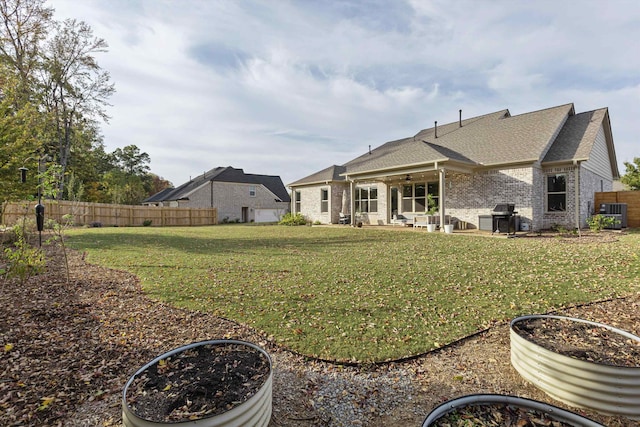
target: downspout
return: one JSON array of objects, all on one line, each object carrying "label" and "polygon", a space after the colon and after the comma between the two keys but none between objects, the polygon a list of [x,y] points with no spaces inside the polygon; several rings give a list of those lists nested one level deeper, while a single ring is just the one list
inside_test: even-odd
[{"label": "downspout", "polygon": [[446,173],[444,167],[439,170],[439,205],[440,227],[440,231],[444,231],[445,219],[445,183]]},{"label": "downspout", "polygon": [[579,237],[581,236],[580,209],[580,164],[576,159],[573,162],[575,168],[574,171],[574,184],[575,188],[574,191],[574,195],[575,201],[574,199],[575,206],[574,211],[575,211],[574,215],[577,229]]}]

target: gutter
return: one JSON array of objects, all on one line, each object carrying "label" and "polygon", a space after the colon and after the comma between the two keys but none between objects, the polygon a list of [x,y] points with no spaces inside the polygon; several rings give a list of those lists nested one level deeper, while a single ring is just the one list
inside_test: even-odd
[{"label": "gutter", "polygon": [[510,162],[504,163],[506,162],[496,163],[480,163],[481,167],[492,168],[494,168],[500,166],[508,167],[513,166],[518,166],[526,164],[534,163],[539,161],[539,158],[532,158],[530,159],[526,159],[515,162]]},{"label": "gutter", "polygon": [[[312,185],[326,185],[330,183],[331,182],[341,182],[343,181],[329,180],[320,180],[316,181],[311,181],[302,183],[294,184],[289,184],[285,186],[289,188],[302,187]],[[341,176],[347,175],[345,174],[341,174]]]},{"label": "gutter", "polygon": [[542,162],[540,163],[541,167],[551,167],[565,165],[569,164],[571,161],[571,164],[576,165],[576,162],[582,162],[590,160],[587,158],[579,158],[577,159],[567,160],[563,160],[548,162]]}]

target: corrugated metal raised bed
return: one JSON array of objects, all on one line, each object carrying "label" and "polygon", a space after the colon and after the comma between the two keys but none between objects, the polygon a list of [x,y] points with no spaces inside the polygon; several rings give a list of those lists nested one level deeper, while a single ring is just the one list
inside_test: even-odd
[{"label": "corrugated metal raised bed", "polygon": [[[268,354],[260,347],[252,343],[235,340],[212,340],[194,343],[175,349],[156,358],[138,370],[129,380],[125,386],[122,399],[123,423],[125,427],[154,427],[174,425],[212,427],[266,427],[269,423],[272,411],[272,362]],[[242,388],[241,396],[235,393],[237,387]],[[178,411],[177,418],[173,418],[174,411]],[[203,396],[207,398],[203,401],[198,399]],[[202,410],[207,407],[214,409]],[[221,390],[227,390],[227,395]]]},{"label": "corrugated metal raised bed", "polygon": [[608,325],[570,317],[543,315],[517,317],[511,323],[511,362],[515,369],[526,379],[552,397],[571,406],[593,409],[604,414],[621,415],[634,420],[640,420],[640,361],[635,360],[635,366],[614,366],[567,356],[545,348],[526,339],[516,331],[518,323],[533,319],[555,319],[565,321],[583,323],[595,328],[603,328],[628,340],[629,345],[640,345],[640,337]]},{"label": "corrugated metal raised bed", "polygon": [[[436,425],[450,425],[444,418],[455,412],[458,417],[464,413],[469,424],[464,425],[471,425],[477,416],[473,410],[482,407],[494,407],[493,411],[501,411],[500,407],[509,406],[508,412],[518,412],[513,410],[515,408],[524,410],[525,412],[534,411],[543,416],[547,420],[535,425],[552,425],[552,421],[557,421],[577,427],[603,427],[601,424],[577,414],[546,403],[514,396],[495,394],[476,394],[461,397],[445,402],[431,411],[423,422],[423,427],[430,427]],[[485,420],[487,425],[496,425],[499,417]],[[488,417],[492,411],[482,411]]]}]

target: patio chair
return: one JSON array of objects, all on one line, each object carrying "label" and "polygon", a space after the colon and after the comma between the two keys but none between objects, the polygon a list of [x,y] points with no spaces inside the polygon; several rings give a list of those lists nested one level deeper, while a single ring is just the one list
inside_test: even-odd
[{"label": "patio chair", "polygon": [[339,215],[339,224],[350,224],[351,222],[351,216],[347,214],[340,212]]}]

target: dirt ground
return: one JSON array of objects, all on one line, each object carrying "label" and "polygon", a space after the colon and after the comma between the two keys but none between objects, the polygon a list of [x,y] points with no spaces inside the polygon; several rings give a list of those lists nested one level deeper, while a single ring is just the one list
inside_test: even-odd
[{"label": "dirt ground", "polygon": [[[129,377],[146,362],[171,349],[196,341],[221,338],[247,340],[259,344],[272,355],[274,369],[272,426],[329,426],[358,425],[390,427],[420,425],[430,410],[442,402],[462,395],[478,393],[501,393],[536,399],[575,411],[609,426],[635,426],[639,424],[624,418],[604,416],[588,410],[568,408],[524,381],[510,365],[509,325],[505,323],[436,351],[408,361],[356,367],[348,367],[310,360],[274,345],[258,333],[234,322],[202,313],[178,309],[149,299],[141,290],[137,278],[125,272],[110,270],[87,264],[82,254],[71,253],[71,282],[67,283],[59,254],[49,261],[47,272],[31,278],[24,284],[6,280],[0,284],[0,426],[120,426],[122,390]],[[559,313],[607,324],[640,335],[640,298],[639,294],[565,310]]]}]

